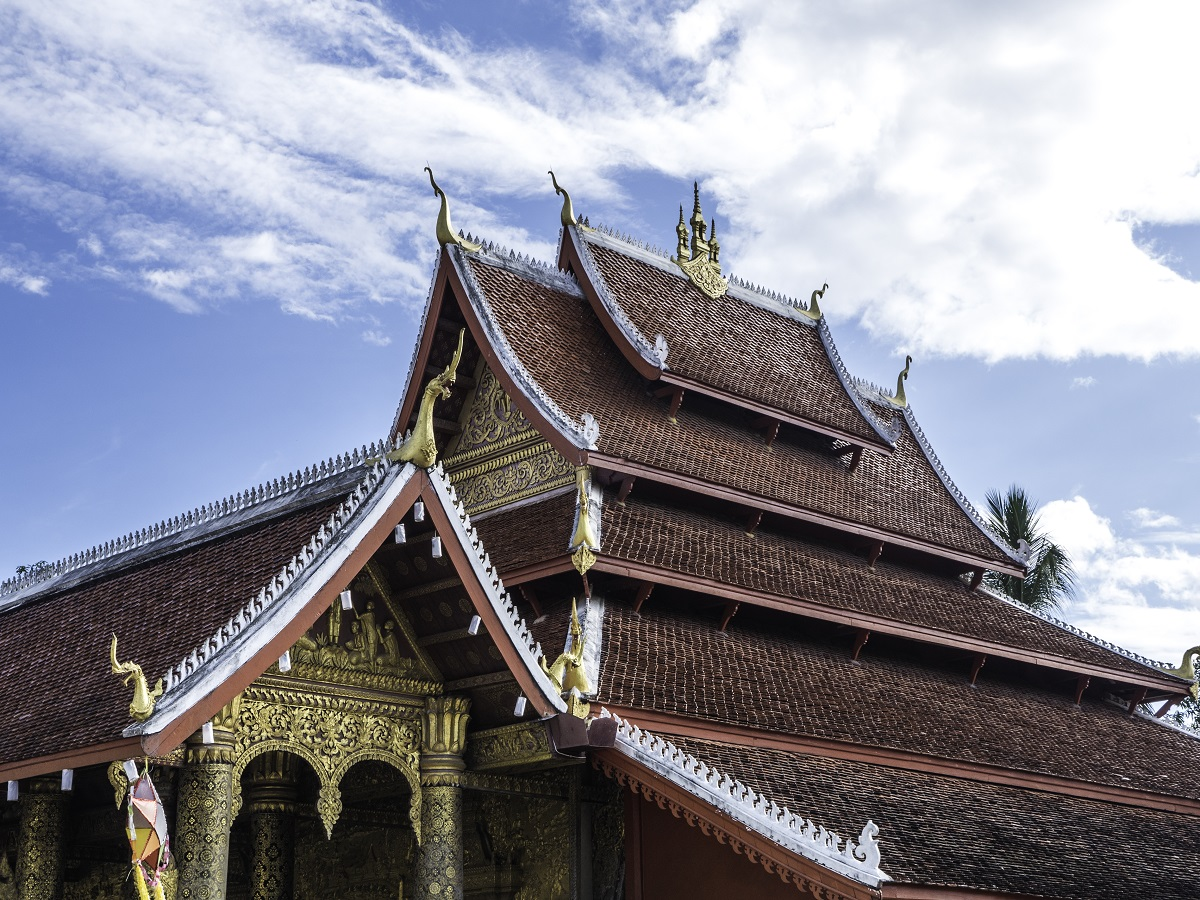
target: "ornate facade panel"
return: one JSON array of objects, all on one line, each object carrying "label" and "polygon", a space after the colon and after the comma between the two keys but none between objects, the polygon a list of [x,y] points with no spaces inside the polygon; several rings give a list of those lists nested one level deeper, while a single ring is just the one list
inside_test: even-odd
[{"label": "ornate facade panel", "polygon": [[565,800],[486,794],[481,801],[481,813],[490,837],[492,852],[502,858],[518,861],[521,880],[513,896],[517,900],[551,900],[569,897],[571,888],[571,842],[568,838],[570,823],[570,804]]},{"label": "ornate facade panel", "polygon": [[225,897],[229,854],[229,833],[234,814],[231,809],[232,775],[232,756],[227,747],[219,744],[211,747],[192,745],[189,749],[189,759],[181,773],[174,839],[172,846],[180,872],[178,896],[182,900],[221,900]]},{"label": "ornate facade panel", "polygon": [[462,431],[455,447],[454,458],[464,457],[473,451],[521,438],[532,431],[532,426],[507,395],[491,371],[484,365],[478,378],[478,385],[470,403],[463,413]]},{"label": "ornate facade panel", "polygon": [[17,842],[16,893],[21,900],[57,900],[61,896],[64,862],[63,829],[67,795],[62,793],[57,779],[37,778],[24,783],[20,804],[20,823]]},{"label": "ornate facade panel", "polygon": [[555,756],[550,746],[545,723],[534,721],[478,732],[472,736],[467,749],[467,759],[471,769],[477,771],[526,767],[551,761]]}]

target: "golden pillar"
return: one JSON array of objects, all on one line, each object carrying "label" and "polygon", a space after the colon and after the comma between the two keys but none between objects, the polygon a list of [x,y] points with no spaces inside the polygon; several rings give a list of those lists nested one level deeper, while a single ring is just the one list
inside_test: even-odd
[{"label": "golden pillar", "polygon": [[461,776],[465,766],[462,755],[465,747],[469,705],[469,699],[461,697],[429,697],[426,702],[420,768],[422,790],[421,843],[416,864],[414,896],[420,900],[462,900],[464,891]]},{"label": "golden pillar", "polygon": [[250,817],[253,856],[250,877],[251,900],[291,900],[293,895],[294,873],[295,811],[297,796],[296,774],[294,757],[284,751],[270,751],[257,758],[250,769],[250,781],[247,787],[247,806]]},{"label": "golden pillar", "polygon": [[43,777],[21,782],[20,819],[17,846],[16,883],[18,900],[58,900],[62,897],[64,860],[63,837],[66,796],[61,790],[59,777]]},{"label": "golden pillar", "polygon": [[197,734],[188,740],[184,765],[180,774],[176,818],[176,828],[171,847],[179,869],[177,897],[181,900],[225,900],[229,853],[230,813],[232,795],[233,733],[226,728],[213,727],[213,743],[205,744]]}]

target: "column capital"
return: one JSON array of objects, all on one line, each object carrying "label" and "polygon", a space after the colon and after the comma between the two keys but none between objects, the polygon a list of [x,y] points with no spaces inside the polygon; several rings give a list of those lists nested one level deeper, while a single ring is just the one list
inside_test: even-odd
[{"label": "column capital", "polygon": [[469,698],[458,696],[426,697],[426,707],[423,722],[422,755],[429,754],[437,755],[448,754],[461,757],[466,745],[466,733],[470,704]]}]

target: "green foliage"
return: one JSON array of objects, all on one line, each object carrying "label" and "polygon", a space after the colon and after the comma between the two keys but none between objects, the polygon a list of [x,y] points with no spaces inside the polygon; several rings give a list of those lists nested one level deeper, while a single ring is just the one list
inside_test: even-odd
[{"label": "green foliage", "polygon": [[986,498],[989,523],[997,535],[1017,551],[1024,543],[1032,550],[1026,579],[994,572],[986,572],[985,582],[991,588],[1036,611],[1051,611],[1074,590],[1074,571],[1067,553],[1042,530],[1035,504],[1022,488],[1012,484],[1004,495],[997,491],[989,491]]},{"label": "green foliage", "polygon": [[1200,734],[1200,700],[1188,695],[1165,716],[1166,720],[1191,731]]},{"label": "green foliage", "polygon": [[30,577],[37,576],[51,568],[51,564],[43,560],[29,565],[20,565],[16,567],[16,575]]}]

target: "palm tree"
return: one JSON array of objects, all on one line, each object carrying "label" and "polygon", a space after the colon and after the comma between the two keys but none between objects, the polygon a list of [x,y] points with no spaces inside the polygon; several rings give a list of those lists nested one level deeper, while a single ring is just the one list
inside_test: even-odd
[{"label": "palm tree", "polygon": [[1022,488],[1012,484],[1004,494],[990,490],[986,496],[989,522],[996,535],[1015,549],[1028,545],[1030,552],[1027,577],[1023,580],[1014,576],[991,572],[986,572],[985,581],[989,587],[1036,611],[1048,611],[1056,608],[1063,599],[1073,593],[1075,581],[1074,569],[1066,552],[1041,529],[1036,505]]}]

